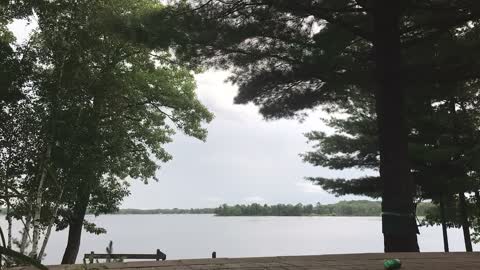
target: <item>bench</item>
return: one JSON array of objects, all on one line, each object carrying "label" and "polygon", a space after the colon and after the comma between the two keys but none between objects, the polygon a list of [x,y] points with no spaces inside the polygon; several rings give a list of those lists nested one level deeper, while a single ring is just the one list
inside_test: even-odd
[{"label": "bench", "polygon": [[158,261],[160,260],[165,261],[166,259],[166,254],[157,249],[156,254],[97,254],[92,251],[88,254],[84,254],[84,262],[89,261],[89,263],[93,263],[95,258],[96,259],[105,259],[108,261],[112,259],[129,259],[150,260],[154,260]]}]

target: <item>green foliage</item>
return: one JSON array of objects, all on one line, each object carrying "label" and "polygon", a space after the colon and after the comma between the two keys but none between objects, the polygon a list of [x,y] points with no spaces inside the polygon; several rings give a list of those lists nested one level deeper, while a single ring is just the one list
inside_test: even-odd
[{"label": "green foliage", "polygon": [[[56,113],[57,122],[56,131],[57,147],[54,152],[57,167],[66,182],[74,181],[64,187],[68,201],[65,213],[79,200],[79,196],[88,196],[91,210],[98,214],[114,211],[123,197],[128,195],[127,184],[122,179],[131,178],[146,181],[154,176],[158,167],[157,163],[169,161],[171,157],[162,146],[171,141],[175,128],[204,141],[207,131],[201,126],[202,122],[211,120],[212,116],[196,98],[193,75],[183,67],[171,65],[165,60],[169,48],[154,51],[126,42],[104,31],[104,20],[112,13],[118,16],[127,13],[135,14],[151,7],[153,1],[118,1],[114,2],[102,1],[96,2],[84,1],[74,5],[66,3],[59,7],[49,7],[41,10],[39,16],[40,32],[37,36],[39,57],[52,65],[50,69],[42,71],[42,78],[38,91],[51,106],[59,102],[69,105]],[[84,21],[85,16],[92,19]]]},{"label": "green foliage", "polygon": [[[121,36],[110,31],[112,24],[142,17],[146,13],[164,8],[155,0],[129,1],[73,1],[2,1],[2,10],[11,10],[0,16],[0,45],[0,49],[1,79],[9,79],[8,83],[1,82],[2,87],[9,86],[8,91],[17,94],[15,99],[0,99],[0,123],[0,164],[1,180],[9,188],[0,190],[2,203],[14,193],[19,199],[10,201],[12,208],[9,214],[15,218],[25,220],[33,215],[39,197],[41,206],[40,227],[44,229],[54,222],[58,230],[64,229],[76,222],[92,233],[104,233],[103,229],[83,220],[87,209],[96,215],[117,211],[122,199],[129,194],[129,181],[138,180],[145,182],[154,179],[160,163],[169,161],[172,157],[164,148],[165,144],[171,142],[174,134],[180,132],[204,141],[207,135],[204,124],[212,120],[213,116],[198,100],[195,91],[196,87],[193,72],[180,62],[174,60],[168,43],[154,50],[126,40]],[[4,26],[11,19],[28,17],[33,11],[36,15],[39,27],[32,35],[28,42],[12,50],[12,40]]]},{"label": "green foliage", "polygon": [[121,214],[119,215],[128,214],[213,214],[215,209],[211,208],[202,208],[182,209],[174,208],[172,209],[145,209],[147,210],[141,209],[121,209],[114,213],[115,214]]},{"label": "green foliage", "polygon": [[[306,205],[299,204],[295,205],[288,204],[266,205],[262,205],[258,204],[229,206],[225,204],[215,209],[215,214],[219,216],[309,216],[313,215],[324,216],[381,216],[381,203],[377,201],[341,201],[335,204],[323,205],[318,203],[314,206],[310,204]],[[429,203],[422,203],[417,206],[417,215],[424,216],[435,207]]]},{"label": "green foliage", "polygon": [[[230,80],[240,86],[235,102],[244,104],[250,102],[260,106],[260,112],[267,118],[302,116],[306,110],[322,106],[348,106],[354,98],[374,94],[373,75],[374,63],[372,57],[373,39],[373,3],[369,1],[340,0],[312,1],[308,0],[296,1],[281,0],[277,1],[215,1],[204,0],[200,1],[176,1],[177,5],[155,12],[147,13],[141,22],[133,22],[121,29],[129,29],[132,39],[153,46],[164,47],[165,37],[175,42],[176,55],[194,65],[210,67],[228,68],[234,72]],[[479,53],[474,48],[478,41],[475,37],[477,31],[474,27],[479,16],[474,15],[480,8],[477,1],[470,0],[458,2],[407,1],[403,3],[399,37],[401,42],[405,65],[402,71],[411,96],[423,95],[424,90],[441,78],[444,83],[459,80],[461,73],[465,71],[463,78],[476,78],[473,72],[468,72],[468,66],[477,64],[469,55]],[[437,40],[451,40],[440,47]],[[458,32],[457,39],[452,41],[452,34]],[[430,61],[436,54],[439,61]],[[465,68],[460,71],[453,67]],[[467,22],[472,22],[469,28]]]},{"label": "green foliage", "polygon": [[[468,82],[460,82],[451,86],[452,91],[449,95],[425,96],[408,99],[409,107],[407,117],[409,124],[408,148],[412,175],[418,188],[416,196],[419,200],[430,199],[437,207],[425,212],[425,218],[421,220],[421,225],[436,225],[444,223],[448,227],[471,226],[473,241],[478,241],[478,198],[467,198],[466,212],[470,224],[465,223],[457,194],[465,193],[471,194],[479,190],[477,158],[479,154],[478,149],[480,134],[477,129],[479,112],[476,105],[478,101],[478,87]],[[378,171],[379,161],[379,154],[375,132],[364,127],[374,127],[376,118],[371,105],[372,101],[359,100],[356,104],[359,110],[346,109],[347,116],[331,120],[327,123],[337,131],[332,136],[314,131],[306,135],[315,149],[303,155],[304,160],[316,166],[322,166],[337,170],[353,168]],[[376,198],[381,196],[383,187],[379,177],[364,177],[353,179],[327,179],[320,177],[306,178],[321,186],[326,190],[338,196],[349,194],[364,195]],[[441,199],[446,206],[444,219],[442,219],[438,205]]]},{"label": "green foliage", "polygon": [[323,189],[330,193],[334,194],[335,196],[354,195],[367,196],[373,198],[380,198],[382,194],[383,186],[380,177],[365,177],[354,179],[330,179],[319,177],[308,177],[307,180],[311,181],[315,184],[322,186]]},{"label": "green foliage", "polygon": [[106,229],[99,227],[95,224],[84,220],[83,222],[83,226],[84,230],[90,233],[98,235],[100,234],[104,234],[107,232]]}]

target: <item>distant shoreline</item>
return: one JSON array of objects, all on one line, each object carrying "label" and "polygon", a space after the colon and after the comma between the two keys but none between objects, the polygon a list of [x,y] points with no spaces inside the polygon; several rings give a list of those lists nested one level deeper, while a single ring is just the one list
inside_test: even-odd
[{"label": "distant shoreline", "polygon": [[[292,217],[296,216],[303,217],[381,217],[381,202],[377,201],[358,200],[354,201],[343,201],[333,204],[327,204],[323,205],[319,203],[315,205],[309,204],[305,205],[301,204],[294,205],[290,204],[263,205],[255,203],[248,205],[236,205],[230,206],[225,204],[215,208],[200,208],[182,209],[178,208],[168,209],[120,209],[119,211],[101,215],[189,215],[208,214],[223,217],[237,217],[241,216],[250,217]],[[417,205],[417,216],[425,216],[437,207],[431,203],[425,202]],[[6,209],[0,208],[0,214],[4,214]],[[88,210],[87,215],[95,214]]]},{"label": "distant shoreline", "polygon": [[[161,213],[155,214],[149,213],[151,214],[139,213],[111,213],[107,214],[102,214],[99,216],[125,216],[132,215],[132,216],[139,215],[161,215],[159,216],[168,215],[172,215],[170,216],[179,215],[177,216],[184,215],[207,215],[224,218],[223,217],[227,218],[232,217],[333,217],[359,217],[357,218],[366,217],[381,217],[381,215],[370,215],[372,216],[364,215],[309,215],[240,215],[236,216],[230,215],[219,215],[212,213]],[[95,215],[91,213],[90,213],[85,214],[88,216]]]},{"label": "distant shoreline", "polygon": [[[309,204],[305,205],[301,204],[294,205],[290,204],[262,205],[254,203],[249,205],[236,205],[230,206],[225,204],[215,208],[201,208],[181,209],[177,208],[169,209],[121,209],[117,212],[109,214],[112,215],[169,215],[192,214],[213,214],[217,216],[245,216],[247,217],[262,216],[268,217],[283,216],[326,217],[381,217],[381,202],[377,201],[357,200],[351,201],[343,201],[333,204],[327,204],[323,205],[319,203],[315,205]],[[417,216],[425,216],[430,211],[436,207],[428,202],[424,202],[417,205]]]},{"label": "distant shoreline", "polygon": [[115,213],[111,213],[111,215],[146,215],[167,214],[165,215],[172,214],[215,214],[215,208],[208,208],[188,209],[184,209],[175,208],[171,209],[121,209]]}]

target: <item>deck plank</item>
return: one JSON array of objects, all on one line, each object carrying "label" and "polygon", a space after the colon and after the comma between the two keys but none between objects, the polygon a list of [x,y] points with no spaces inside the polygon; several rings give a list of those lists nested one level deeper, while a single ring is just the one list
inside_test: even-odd
[{"label": "deck plank", "polygon": [[[117,263],[101,264],[91,264],[87,265],[86,269],[84,265],[56,266],[49,266],[50,270],[239,270],[350,270],[383,270],[383,260],[395,258],[402,260],[402,270],[449,270],[454,269],[465,270],[480,269],[480,253],[460,253],[391,253],[334,255],[277,257],[237,258],[202,259],[184,260],[169,260],[161,262],[151,261]],[[18,267],[14,270],[32,270],[35,268],[29,267]]]}]

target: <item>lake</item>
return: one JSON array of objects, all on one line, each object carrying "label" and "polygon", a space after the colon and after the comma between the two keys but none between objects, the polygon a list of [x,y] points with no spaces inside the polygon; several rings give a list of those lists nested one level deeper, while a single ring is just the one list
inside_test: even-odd
[{"label": "lake", "polygon": [[[94,221],[97,225],[107,229],[107,234],[101,235],[83,234],[78,261],[82,260],[83,254],[91,252],[104,253],[109,241],[113,240],[114,253],[154,253],[157,248],[167,254],[167,259],[206,258],[210,257],[212,251],[216,251],[218,257],[242,257],[350,253],[383,252],[383,238],[381,232],[381,219],[376,217],[218,217],[211,215],[106,215],[98,217],[88,216],[88,221]],[[443,251],[441,226],[420,228],[419,243],[422,251]],[[66,244],[67,231],[53,233],[47,248],[46,264],[59,264]],[[460,229],[449,229],[450,250],[455,251],[464,251],[463,237]],[[0,223],[6,230],[6,223],[3,217]],[[479,250],[478,245],[473,248]]]}]

